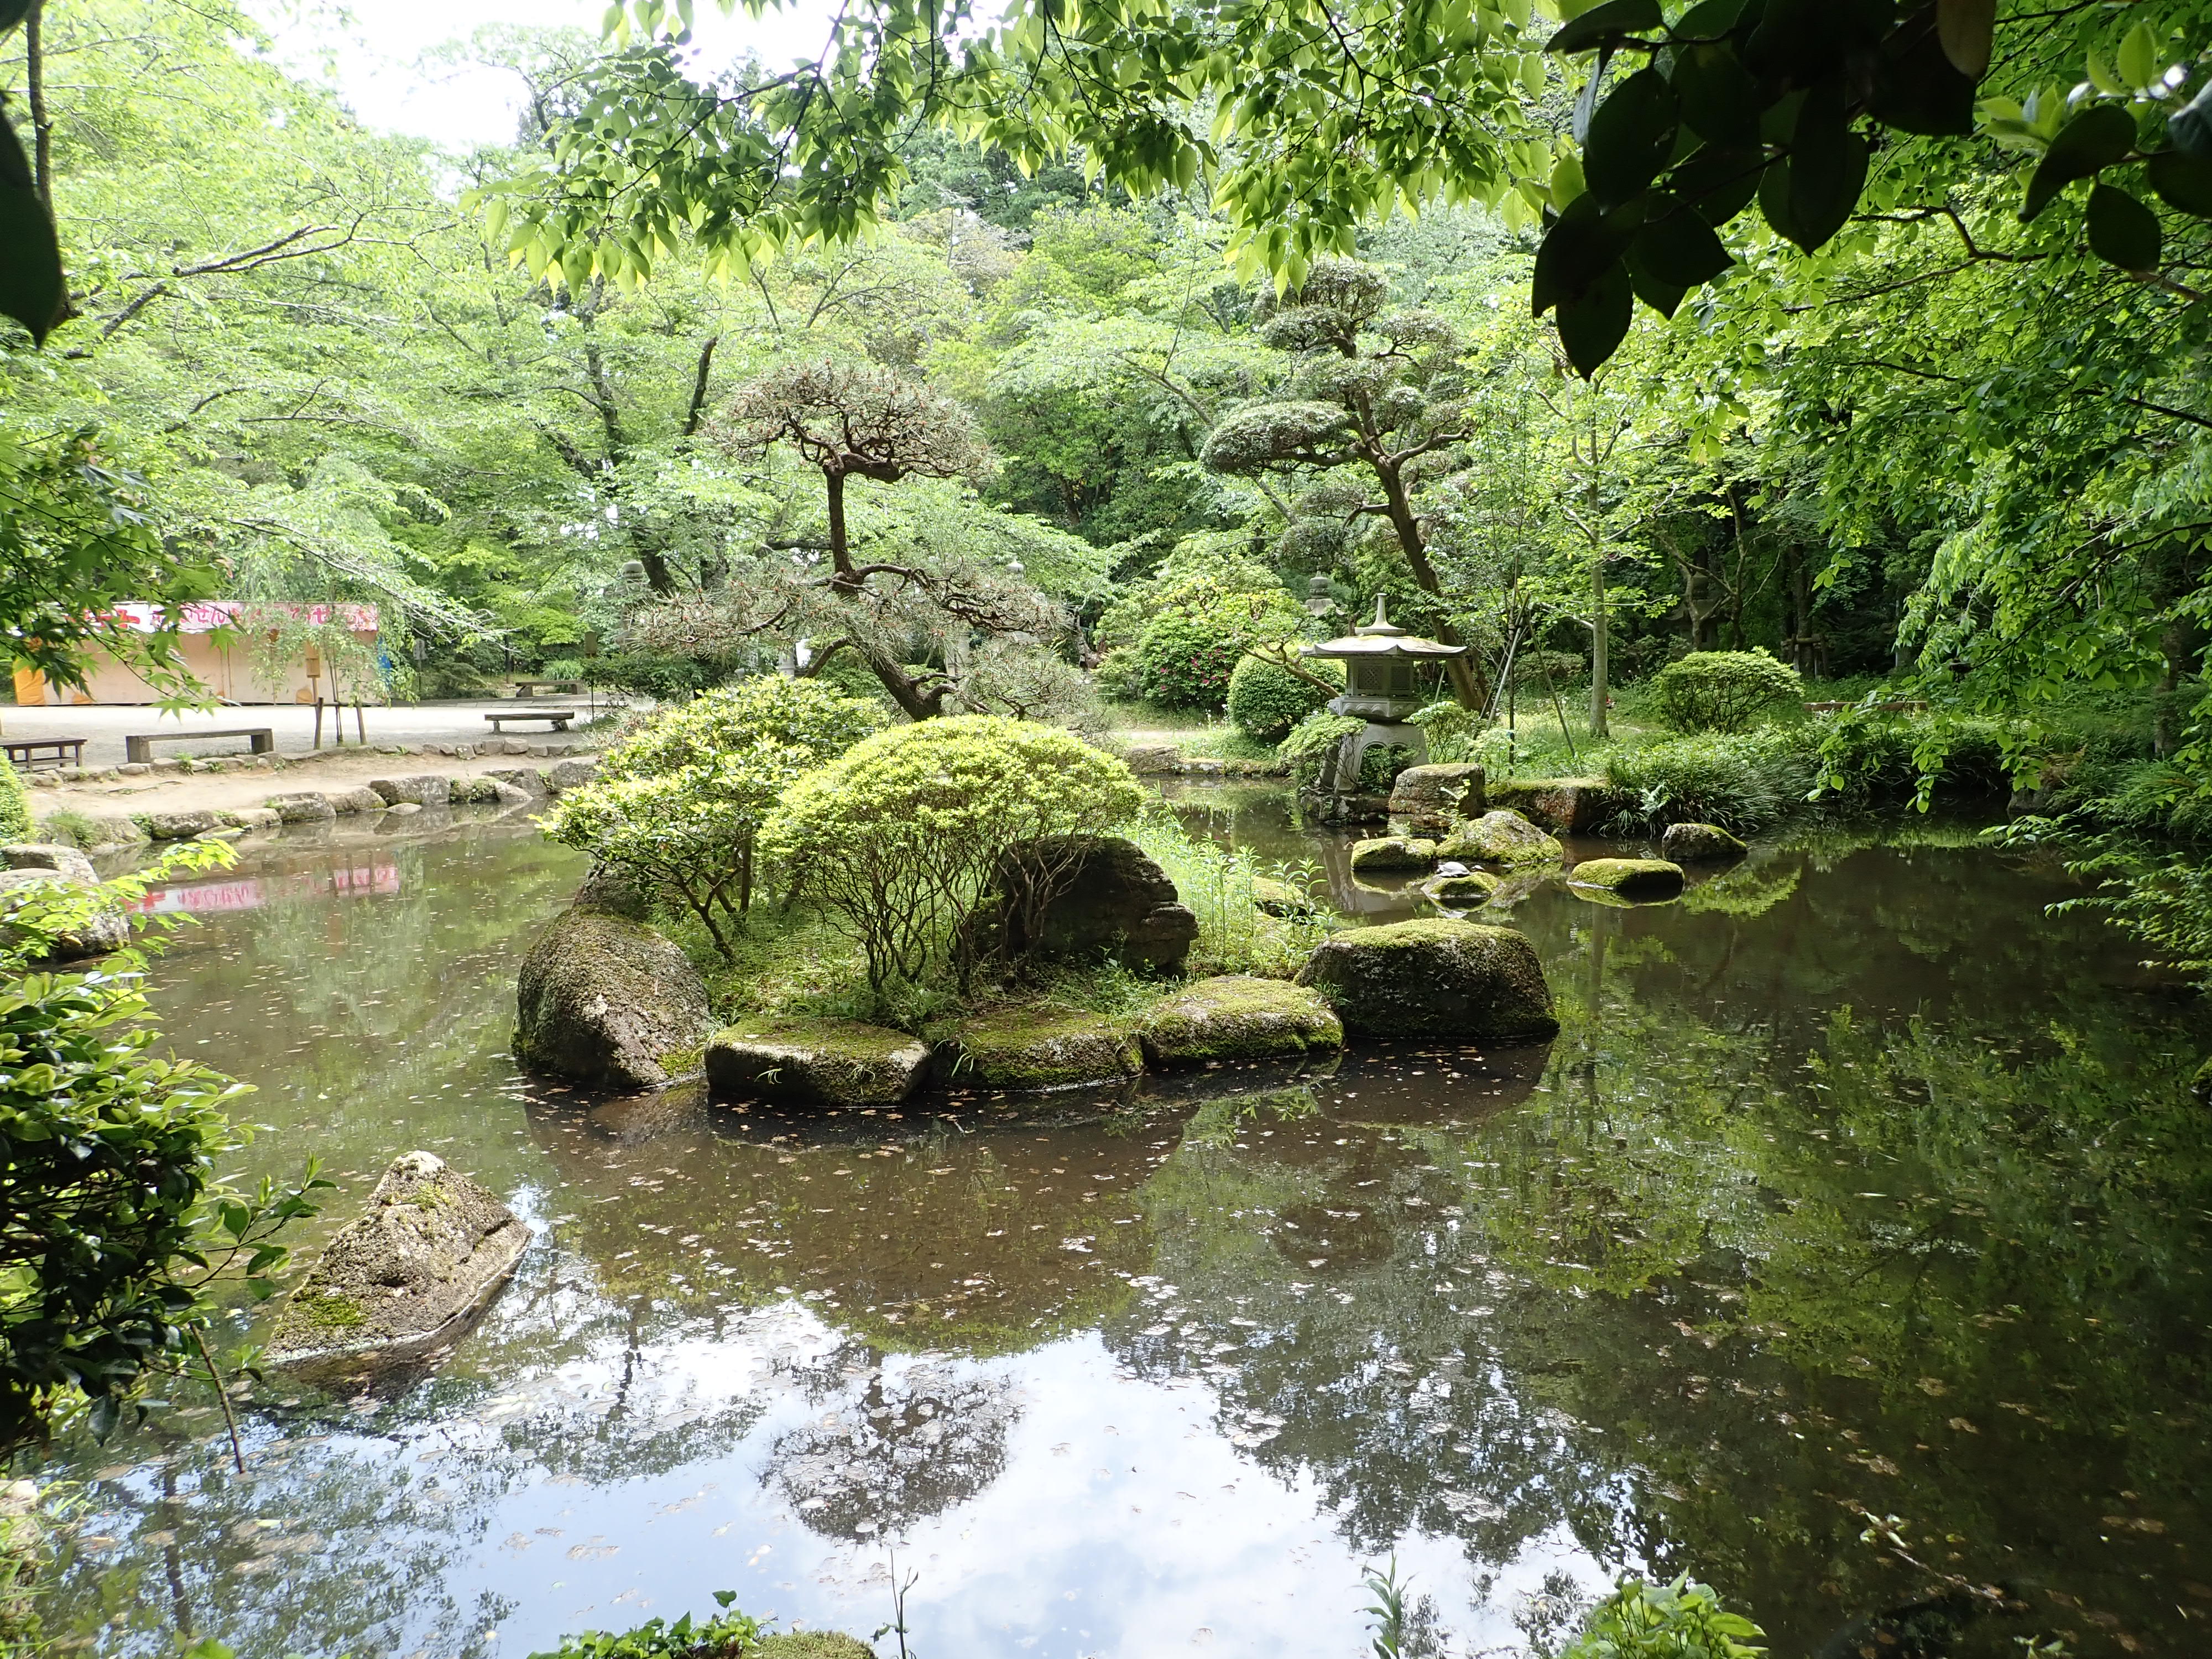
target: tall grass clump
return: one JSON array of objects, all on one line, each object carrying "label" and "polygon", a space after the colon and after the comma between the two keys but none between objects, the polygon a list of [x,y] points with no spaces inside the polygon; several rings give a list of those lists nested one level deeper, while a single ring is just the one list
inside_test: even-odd
[{"label": "tall grass clump", "polygon": [[1304,867],[1261,862],[1248,852],[1194,836],[1173,817],[1156,812],[1124,832],[1164,870],[1199,921],[1199,936],[1188,963],[1190,975],[1242,974],[1284,978],[1294,974],[1329,928],[1322,911],[1310,902],[1311,875]]},{"label": "tall grass clump", "polygon": [[1641,799],[1626,816],[1645,827],[1683,822],[1711,823],[1741,833],[1765,829],[1802,807],[1818,780],[1817,753],[1794,729],[1771,727],[1739,734],[1705,733],[1610,751],[1606,762],[1607,780],[1616,787],[1637,792]]}]

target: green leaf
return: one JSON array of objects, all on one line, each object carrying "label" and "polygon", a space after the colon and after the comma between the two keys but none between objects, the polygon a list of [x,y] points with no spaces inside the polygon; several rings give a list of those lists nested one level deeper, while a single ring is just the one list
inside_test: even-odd
[{"label": "green leaf", "polygon": [[1730,222],[1747,207],[1758,192],[1765,164],[1762,151],[1751,148],[1729,149],[1710,147],[1701,149],[1668,174],[1667,185],[1670,194],[1690,204],[1707,222],[1717,226]]},{"label": "green leaf", "polygon": [[1686,204],[1646,223],[1630,243],[1627,257],[1632,273],[1646,275],[1657,284],[1686,289],[1704,284],[1725,270],[1734,262],[1711,226]]},{"label": "green leaf", "polygon": [[1673,27],[1671,33],[1678,40],[1717,37],[1725,34],[1734,27],[1745,9],[1745,0],[1699,0]]},{"label": "green leaf", "polygon": [[39,344],[67,315],[66,281],[53,224],[43,204],[32,190],[0,185],[0,313],[21,324]]},{"label": "green leaf", "polygon": [[1615,37],[1660,28],[1663,21],[1657,0],[1608,0],[1565,23],[1545,45],[1548,52],[1575,53],[1590,50]]},{"label": "green leaf", "polygon": [[2212,218],[2212,160],[2174,151],[2163,151],[2149,158],[2147,169],[2148,182],[2158,196],[2170,206],[2197,216]]},{"label": "green leaf", "polygon": [[0,35],[3,35],[22,23],[30,12],[34,0],[0,0]]},{"label": "green leaf", "polygon": [[1632,320],[1633,291],[1626,265],[1616,261],[1577,297],[1559,304],[1556,320],[1561,341],[1571,364],[1586,380],[1617,350]]},{"label": "green leaf", "polygon": [[1589,190],[1603,206],[1617,206],[1645,188],[1668,159],[1675,135],[1677,121],[1674,93],[1665,76],[1649,67],[1622,81],[1594,112],[1583,151],[1583,170]]},{"label": "green leaf", "polygon": [[1536,255],[1531,281],[1532,314],[1540,316],[1554,307],[1576,300],[1617,262],[1627,240],[1627,232],[1617,223],[1608,223],[1593,194],[1577,198],[1547,229]]},{"label": "green leaf", "polygon": [[1671,319],[1687,294],[1687,289],[1670,285],[1658,281],[1642,270],[1632,261],[1627,261],[1627,267],[1634,295],[1665,318]]},{"label": "green leaf", "polygon": [[1789,155],[1769,166],[1759,186],[1759,201],[1767,221],[1777,231],[1810,253],[1826,243],[1847,221],[1863,186],[1868,155],[1867,144],[1825,106],[1808,104]]},{"label": "green leaf", "polygon": [[2100,181],[2092,188],[2087,211],[2087,236],[2091,250],[2107,263],[2130,271],[2146,272],[2157,270],[2162,241],[2160,227],[2154,211],[2128,191]]},{"label": "green leaf", "polygon": [[1759,141],[1759,89],[1728,42],[1687,46],[1678,50],[1671,77],[1683,123],[1710,143],[1728,146],[1749,145]]},{"label": "green leaf", "polygon": [[2068,184],[2093,175],[2124,158],[2136,146],[2136,123],[2123,106],[2100,103],[2081,112],[2058,132],[2030,180],[2021,218],[2031,222]]},{"label": "green leaf", "polygon": [[2139,91],[2148,87],[2160,73],[2159,37],[2147,19],[2138,21],[2124,38],[2117,55],[2117,68],[2121,79],[2130,88]]},{"label": "green leaf", "polygon": [[1973,131],[1976,76],[1961,72],[1951,58],[1940,33],[1936,8],[1927,4],[1913,14],[1883,41],[1876,76],[1868,98],[1867,112],[1882,124],[1922,136],[1966,136]]},{"label": "green leaf", "polygon": [[1944,58],[1961,76],[1976,82],[1988,70],[1995,19],[1995,0],[1936,0],[1936,32]]},{"label": "green leaf", "polygon": [[2122,96],[2127,89],[2116,75],[2094,51],[2087,53],[2085,68],[2087,78],[2096,89],[2108,96]]}]

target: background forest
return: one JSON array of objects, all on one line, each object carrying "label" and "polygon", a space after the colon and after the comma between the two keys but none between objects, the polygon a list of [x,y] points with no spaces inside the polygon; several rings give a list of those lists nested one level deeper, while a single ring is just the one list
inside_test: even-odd
[{"label": "background forest", "polygon": [[[279,71],[249,18],[222,6],[59,0],[7,40],[4,78],[60,233],[76,313],[38,350],[20,333],[0,350],[9,556],[34,563],[86,527],[131,542],[137,590],[381,602],[394,697],[477,693],[520,671],[670,696],[775,661],[886,691],[911,714],[968,708],[1102,724],[1096,694],[1218,709],[1246,647],[1348,626],[1385,595],[1395,620],[1477,647],[1458,701],[1603,738],[1608,692],[1690,651],[1763,647],[1850,701],[1875,689],[2006,722],[1975,739],[2021,782],[2140,827],[2191,827],[2200,769],[2191,740],[2205,600],[2202,226],[2178,216],[2150,276],[2091,256],[2076,212],[2020,224],[2014,192],[2063,114],[2063,71],[2111,10],[2010,54],[1990,71],[1979,136],[1934,168],[1906,147],[1844,231],[1811,256],[1736,225],[1729,274],[1664,319],[1649,311],[1588,380],[1526,302],[1547,199],[1537,190],[1368,224],[1353,257],[1300,261],[1297,285],[1242,278],[1223,256],[1238,233],[1201,186],[1131,198],[1069,163],[1033,169],[912,123],[893,216],[853,244],[804,246],[740,268],[692,246],[661,252],[641,284],[510,252],[509,189],[605,90],[602,42],[574,31],[489,29],[447,56],[510,73],[527,92],[515,146],[459,156],[362,129],[327,93]],[[804,402],[903,398],[890,459],[808,447]],[[1522,113],[1560,131],[1551,198],[1577,191],[1565,59],[1521,58]],[[2149,82],[2193,40],[2130,6],[2119,68]],[[1881,741],[1937,774],[1959,734],[1923,725]]]}]

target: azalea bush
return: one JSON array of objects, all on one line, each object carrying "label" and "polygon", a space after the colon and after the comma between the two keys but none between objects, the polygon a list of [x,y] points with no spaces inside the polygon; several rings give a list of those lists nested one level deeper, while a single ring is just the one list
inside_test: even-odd
[{"label": "azalea bush", "polygon": [[928,720],[880,732],[793,785],[763,833],[763,845],[864,949],[871,988],[879,1000],[894,983],[913,984],[949,962],[964,988],[976,961],[973,920],[1016,848],[1046,838],[1105,833],[1136,817],[1148,799],[1125,764],[1060,728],[998,716],[970,715]]},{"label": "azalea bush", "polygon": [[1653,689],[1662,718],[1678,732],[1739,732],[1801,706],[1804,689],[1798,672],[1761,648],[1749,651],[1694,652],[1666,665],[1653,678]]},{"label": "azalea bush", "polygon": [[1144,628],[1137,646],[1144,696],[1167,706],[1217,710],[1224,707],[1237,661],[1251,648],[1296,640],[1304,617],[1285,590],[1236,591],[1212,577],[1200,577],[1163,594],[1155,613]]},{"label": "azalea bush", "polygon": [[743,926],[757,884],[757,833],[787,787],[877,728],[883,718],[877,705],[818,683],[768,676],[706,695],[658,714],[605,755],[595,782],[562,794],[544,824],[548,836],[634,878],[695,916],[726,960],[731,953],[730,928]]}]

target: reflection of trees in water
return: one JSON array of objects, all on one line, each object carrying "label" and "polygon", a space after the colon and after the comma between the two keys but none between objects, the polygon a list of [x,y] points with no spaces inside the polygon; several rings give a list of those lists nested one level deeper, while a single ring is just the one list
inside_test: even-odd
[{"label": "reflection of trees in water", "polygon": [[858,1384],[818,1402],[828,1406],[816,1420],[786,1432],[773,1445],[763,1480],[780,1489],[810,1528],[854,1541],[900,1536],[908,1527],[975,1498],[1005,1471],[1007,1432],[1019,1414],[1013,1384],[1006,1378],[963,1373],[947,1363],[923,1363],[891,1374],[872,1363]]},{"label": "reflection of trees in water", "polygon": [[[2029,1624],[2075,1631],[2077,1652],[2188,1645],[2169,1588],[2212,1543],[2196,1493],[2212,1476],[2203,1437],[2212,1134],[2185,1085],[2203,1040],[2173,1032],[2171,1009],[2113,994],[2081,964],[2112,960],[2071,929],[2038,932],[2041,890],[1957,854],[1918,852],[1912,861],[1839,860],[1749,927],[1723,915],[1539,914],[1565,1023],[1540,1095],[1476,1129],[1418,1120],[1365,1077],[1354,1100],[1325,1089],[1326,1126],[1188,1139],[1143,1193],[1159,1247],[1147,1306],[1108,1328],[1115,1352],[1149,1374],[1204,1374],[1221,1395],[1224,1431],[1286,1481],[1310,1480],[1359,1547],[1378,1549],[1412,1528],[1463,1538],[1477,1568],[1562,1525],[1597,1558],[1696,1570],[1753,1605],[1785,1650],[1808,1650],[1857,1613],[1914,1600],[1942,1582],[1862,1541],[1866,1511],[1907,1516],[1912,1547],[1934,1570],[1990,1581],[2030,1572],[2075,1602],[2039,1601]],[[1836,1018],[1836,999],[1874,989],[1887,1002],[1932,984],[1949,1024]],[[1893,981],[1948,954],[1956,974]],[[1782,916],[1797,951],[1759,931]],[[1995,1644],[2031,1626],[1989,1626]]]}]

